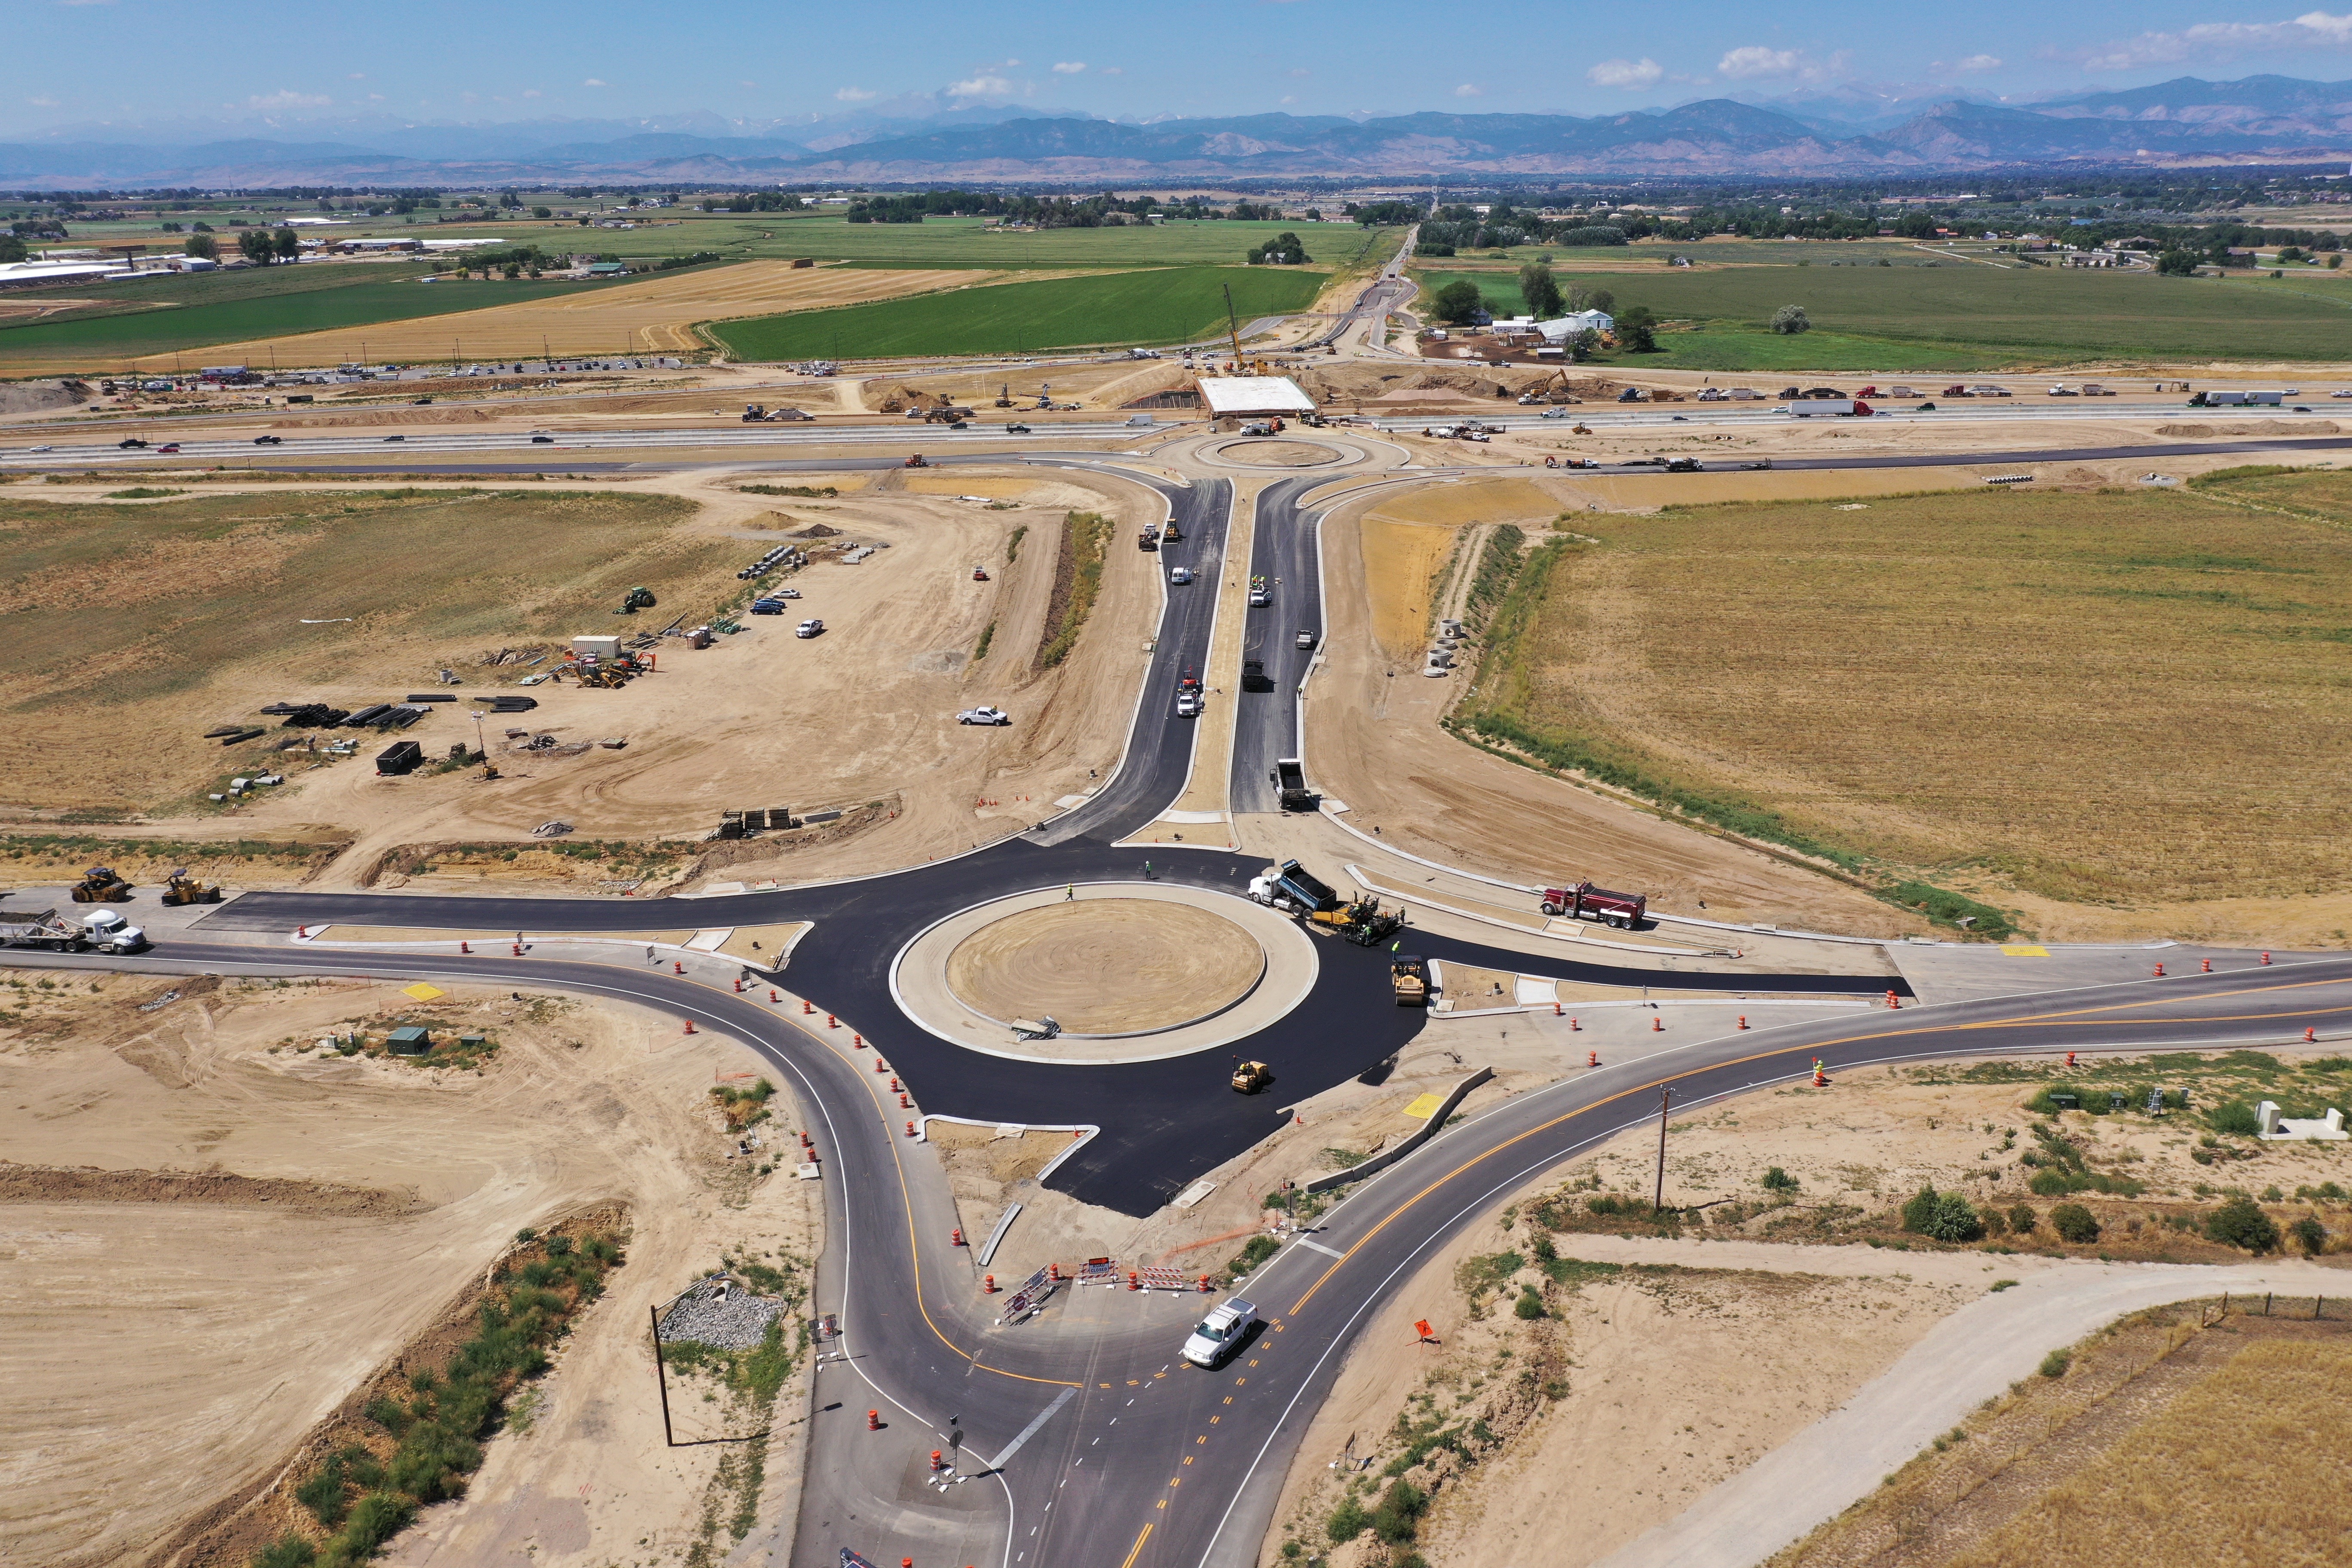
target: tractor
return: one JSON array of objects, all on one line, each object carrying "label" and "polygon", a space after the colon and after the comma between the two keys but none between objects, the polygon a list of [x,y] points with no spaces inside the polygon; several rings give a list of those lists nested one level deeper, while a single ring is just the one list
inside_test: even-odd
[{"label": "tractor", "polygon": [[655,595],[646,587],[637,586],[629,591],[617,613],[633,616],[641,609],[649,609],[655,607],[657,602]]},{"label": "tractor", "polygon": [[192,878],[184,867],[172,872],[161,895],[161,901],[168,907],[218,902],[224,897],[219,886],[205,884]]},{"label": "tractor", "polygon": [[82,880],[71,889],[71,900],[77,903],[115,902],[128,901],[131,895],[131,885],[107,868],[94,867],[87,870]]}]

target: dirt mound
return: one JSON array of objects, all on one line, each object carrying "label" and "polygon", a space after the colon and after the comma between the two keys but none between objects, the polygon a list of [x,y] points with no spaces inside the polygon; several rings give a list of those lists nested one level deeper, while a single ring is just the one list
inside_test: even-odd
[{"label": "dirt mound", "polygon": [[58,381],[31,382],[0,384],[0,414],[18,414],[77,406],[91,399],[89,385],[78,380],[68,379]]},{"label": "dirt mound", "polygon": [[[2197,424],[2168,424],[2157,426],[2154,432],[2160,436],[2185,437],[2201,437],[2267,435],[2275,433],[2280,427],[2275,422],[2265,421],[2259,423],[2246,422],[2217,425]],[[2297,433],[2329,435],[2340,433],[2338,426],[2331,421],[2298,421],[2291,427]]]},{"label": "dirt mound", "polygon": [[792,531],[790,537],[808,539],[820,539],[839,537],[843,531],[822,522],[814,522],[804,528]]},{"label": "dirt mound", "polygon": [[245,1205],[270,1204],[281,1212],[337,1215],[398,1216],[425,1212],[429,1207],[415,1194],[304,1181],[247,1177],[216,1170],[194,1173],[47,1167],[0,1163],[0,1202],[72,1202]]}]

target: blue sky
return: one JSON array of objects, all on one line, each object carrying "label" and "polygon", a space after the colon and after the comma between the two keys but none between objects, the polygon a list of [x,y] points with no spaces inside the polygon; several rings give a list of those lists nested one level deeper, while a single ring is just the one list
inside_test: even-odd
[{"label": "blue sky", "polygon": [[1494,0],[1465,5],[1380,0],[1177,0],[1172,4],[898,0],[888,4],[464,0],[0,0],[11,90],[0,103],[0,134],[97,122],[338,121],[358,116],[434,121],[660,115],[698,110],[757,121],[1001,104],[1131,119],[1267,112],[1351,114],[1441,110],[1595,114],[1730,93],[1750,98],[1855,89],[2029,99],[2197,75],[2219,79],[2263,71],[2334,80],[2352,76],[2352,12],[2189,0],[2144,0],[2129,6],[1993,0],[1954,5],[1817,0],[1645,5]]}]

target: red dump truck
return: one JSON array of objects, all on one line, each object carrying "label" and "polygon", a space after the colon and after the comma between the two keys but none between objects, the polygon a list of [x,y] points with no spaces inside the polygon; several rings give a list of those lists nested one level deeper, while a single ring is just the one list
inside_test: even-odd
[{"label": "red dump truck", "polygon": [[1540,911],[1548,917],[1564,916],[1598,921],[1631,931],[1646,918],[1646,896],[1603,890],[1588,880],[1567,888],[1547,888],[1541,895]]}]

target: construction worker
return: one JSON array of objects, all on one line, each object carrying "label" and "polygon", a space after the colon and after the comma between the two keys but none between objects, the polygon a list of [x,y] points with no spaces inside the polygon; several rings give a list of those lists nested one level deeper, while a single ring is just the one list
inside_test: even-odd
[{"label": "construction worker", "polygon": [[1074,882],[1066,886],[1066,901],[1075,901],[1075,887]]}]

